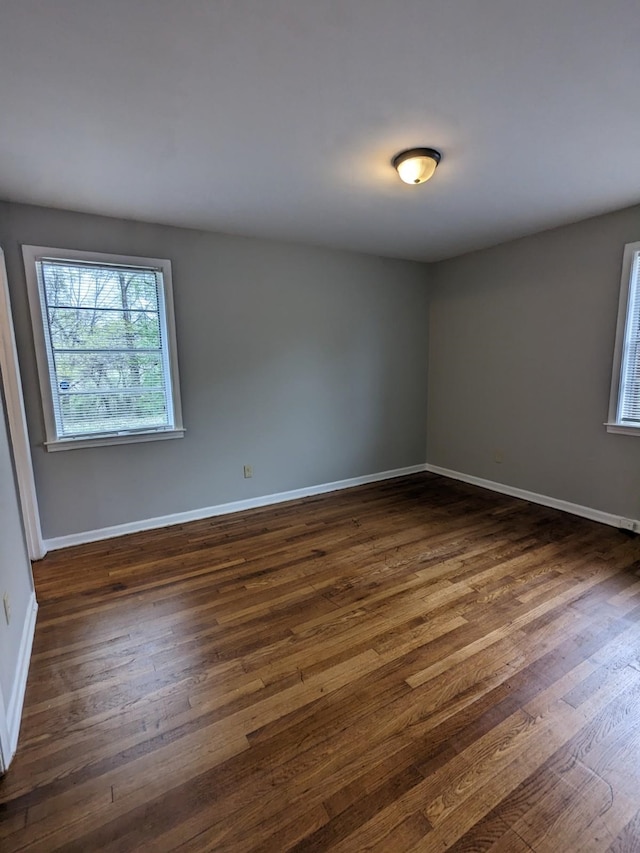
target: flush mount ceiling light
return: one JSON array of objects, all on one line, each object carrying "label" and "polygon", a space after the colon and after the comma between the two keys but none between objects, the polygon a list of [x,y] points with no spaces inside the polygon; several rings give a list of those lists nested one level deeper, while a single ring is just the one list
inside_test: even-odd
[{"label": "flush mount ceiling light", "polygon": [[408,184],[420,184],[429,180],[433,175],[441,159],[441,154],[437,150],[429,148],[413,148],[400,153],[393,158],[392,165],[397,171],[402,181]]}]

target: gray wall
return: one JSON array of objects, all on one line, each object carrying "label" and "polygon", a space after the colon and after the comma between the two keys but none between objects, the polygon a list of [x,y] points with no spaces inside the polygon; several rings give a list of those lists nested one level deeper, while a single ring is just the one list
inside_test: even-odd
[{"label": "gray wall", "polygon": [[[145,224],[0,202],[0,243],[5,251],[44,537],[49,538],[422,463],[425,459],[428,275],[424,265],[350,253]],[[172,260],[183,410],[187,434],[184,439],[48,453],[42,447],[44,432],[20,247],[21,243],[168,258]],[[244,481],[241,466],[252,463],[255,477]]]},{"label": "gray wall", "polygon": [[[0,243],[5,249],[44,534],[48,538],[423,463],[429,388],[427,459],[434,464],[630,518],[640,518],[640,445],[636,437],[608,434],[602,425],[606,419],[623,245],[640,237],[640,208],[632,208],[430,266],[281,243],[233,237],[0,202]],[[173,265],[181,382],[187,437],[179,440],[51,453],[44,452],[42,414],[19,244],[23,243],[171,258]],[[254,465],[254,479],[243,480],[242,464]],[[504,456],[501,465],[493,461],[496,450]]]},{"label": "gray wall", "polygon": [[[8,437],[1,377],[0,378],[0,689],[6,710],[12,695],[16,676],[20,643],[25,623],[28,617],[32,588],[31,569],[22,526],[20,505],[14,475],[12,456]],[[9,594],[11,611],[10,625],[6,623],[2,600],[5,593]]]},{"label": "gray wall", "polygon": [[[633,436],[608,434],[602,424],[607,418],[623,245],[640,239],[640,208],[635,207],[436,264],[430,290],[428,460],[433,464],[626,517],[640,519],[640,440]],[[503,464],[494,462],[495,450],[504,453]]]}]

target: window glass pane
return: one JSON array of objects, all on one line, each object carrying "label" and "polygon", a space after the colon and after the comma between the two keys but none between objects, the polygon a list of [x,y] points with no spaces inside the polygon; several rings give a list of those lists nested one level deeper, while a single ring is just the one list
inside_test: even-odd
[{"label": "window glass pane", "polygon": [[142,389],[135,394],[129,389],[125,392],[102,391],[93,393],[61,394],[59,402],[62,427],[61,436],[79,435],[151,428],[158,426],[160,417],[167,424],[165,395],[163,391],[149,391]]},{"label": "window glass pane", "polygon": [[160,350],[161,338],[158,314],[146,311],[130,312],[128,317],[124,312],[111,310],[50,307],[48,312],[51,335],[51,342],[54,349],[102,349],[141,348]]},{"label": "window glass pane", "polygon": [[115,353],[97,350],[74,353],[57,353],[55,357],[56,375],[60,392],[83,392],[110,389],[114,390],[148,388],[164,388],[164,381],[161,357],[150,353],[134,351]]},{"label": "window glass pane", "polygon": [[155,270],[135,270],[114,266],[102,267],[92,264],[86,265],[42,260],[42,270],[48,305],[125,310],[129,309],[158,311],[158,305]]},{"label": "window glass pane", "polygon": [[156,270],[77,263],[43,259],[41,263],[41,279],[45,304],[43,314],[47,326],[50,375],[54,412],[59,435],[63,437],[132,430],[169,428],[172,424],[166,343],[162,330],[164,323],[158,291],[160,277]]}]

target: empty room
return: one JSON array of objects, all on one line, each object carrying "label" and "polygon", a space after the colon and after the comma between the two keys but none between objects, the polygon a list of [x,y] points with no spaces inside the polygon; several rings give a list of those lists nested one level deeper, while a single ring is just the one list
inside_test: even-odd
[{"label": "empty room", "polygon": [[623,853],[640,848],[640,122],[634,96],[640,77],[640,8],[635,0],[539,0],[535,3],[459,0],[4,0],[0,5],[0,845],[1,853],[155,853],[380,852]]}]

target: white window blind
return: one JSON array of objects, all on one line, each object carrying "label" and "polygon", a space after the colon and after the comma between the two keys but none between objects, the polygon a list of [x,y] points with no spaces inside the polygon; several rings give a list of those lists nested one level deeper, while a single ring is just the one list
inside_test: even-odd
[{"label": "white window blind", "polygon": [[114,436],[120,438],[169,433],[182,430],[174,385],[176,370],[167,312],[165,268],[94,260],[97,256],[66,257],[37,254],[34,259],[44,358],[40,357],[41,386],[45,385],[50,406],[47,443],[72,443],[77,440]]},{"label": "white window blind", "polygon": [[626,245],[624,252],[614,359],[608,426],[608,431],[640,435],[640,242]]},{"label": "white window blind", "polygon": [[618,422],[640,425],[640,251],[635,251],[633,255],[629,285],[626,325],[623,344],[619,397],[619,403],[617,417]]}]

